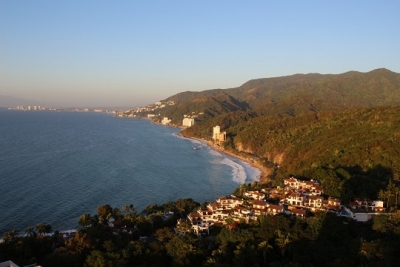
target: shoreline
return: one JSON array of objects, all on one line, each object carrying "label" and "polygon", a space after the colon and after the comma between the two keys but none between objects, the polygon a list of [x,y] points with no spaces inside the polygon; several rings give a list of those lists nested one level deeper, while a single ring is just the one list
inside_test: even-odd
[{"label": "shoreline", "polygon": [[271,180],[267,177],[271,172],[271,171],[260,163],[252,159],[237,154],[231,151],[226,150],[210,141],[194,137],[188,137],[184,136],[179,133],[180,136],[186,138],[194,140],[205,143],[208,146],[213,150],[220,152],[224,154],[242,161],[250,165],[254,168],[260,171],[259,182],[259,183],[264,184],[270,181]]}]

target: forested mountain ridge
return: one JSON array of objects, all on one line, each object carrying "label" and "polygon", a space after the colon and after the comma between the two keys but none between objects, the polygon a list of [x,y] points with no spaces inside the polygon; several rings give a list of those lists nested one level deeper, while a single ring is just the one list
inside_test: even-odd
[{"label": "forested mountain ridge", "polygon": [[[240,103],[241,110],[246,111],[252,110],[259,115],[276,116],[294,116],[305,113],[328,110],[341,110],[350,108],[395,105],[400,105],[400,74],[384,69],[377,69],[366,73],[357,72],[353,71],[335,75],[329,74],[297,74],[289,76],[251,80],[236,88],[226,89],[215,89],[198,92],[183,92],[170,97],[163,101],[173,101],[179,106],[166,108],[160,115],[170,117],[179,122],[183,115],[192,112],[206,112],[210,103],[207,99],[217,98],[223,92],[231,97],[231,101]],[[186,107],[180,112],[181,117],[177,116],[179,107]],[[201,106],[195,99],[203,99]],[[238,110],[228,108],[229,112]],[[198,120],[204,120],[200,116]]]}]

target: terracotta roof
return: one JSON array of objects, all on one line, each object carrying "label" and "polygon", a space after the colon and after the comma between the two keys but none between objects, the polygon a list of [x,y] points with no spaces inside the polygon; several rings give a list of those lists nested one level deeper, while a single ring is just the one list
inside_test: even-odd
[{"label": "terracotta roof", "polygon": [[295,209],[297,208],[291,210],[292,214],[296,214],[305,216],[306,212],[306,210],[300,209]]},{"label": "terracotta roof", "polygon": [[250,202],[252,205],[262,205],[266,206],[269,204],[267,202],[260,200],[254,200]]},{"label": "terracotta roof", "polygon": [[277,205],[269,205],[268,208],[268,210],[273,210],[274,209],[278,211],[283,209],[283,206]]}]

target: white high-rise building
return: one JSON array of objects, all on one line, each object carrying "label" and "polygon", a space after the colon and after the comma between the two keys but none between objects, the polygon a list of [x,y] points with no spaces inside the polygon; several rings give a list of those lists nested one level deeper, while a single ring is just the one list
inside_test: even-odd
[{"label": "white high-rise building", "polygon": [[215,140],[213,141],[218,143],[226,141],[226,133],[225,131],[223,132],[220,131],[220,126],[216,125],[218,126],[213,127],[213,134],[212,139]]},{"label": "white high-rise building", "polygon": [[194,125],[195,124],[195,120],[193,118],[189,118],[187,117],[183,119],[182,126],[185,127],[190,127]]}]

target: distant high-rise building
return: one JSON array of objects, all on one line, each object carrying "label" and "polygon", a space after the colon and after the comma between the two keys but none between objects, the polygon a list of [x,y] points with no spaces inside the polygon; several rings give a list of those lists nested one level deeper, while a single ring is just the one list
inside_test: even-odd
[{"label": "distant high-rise building", "polygon": [[193,118],[185,117],[182,122],[182,126],[185,127],[190,127],[195,124],[195,120]]},{"label": "distant high-rise building", "polygon": [[214,141],[215,142],[219,144],[222,142],[226,141],[226,133],[225,131],[223,132],[220,131],[220,126],[216,125],[218,126],[213,127],[213,134],[212,138]]}]

